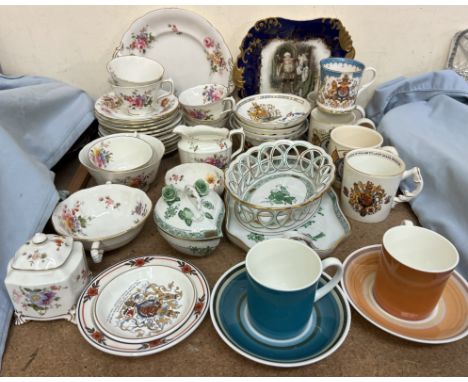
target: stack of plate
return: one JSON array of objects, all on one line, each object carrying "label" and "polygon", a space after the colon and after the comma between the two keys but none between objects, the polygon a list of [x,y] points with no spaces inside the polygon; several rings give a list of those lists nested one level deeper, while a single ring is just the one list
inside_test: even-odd
[{"label": "stack of plate", "polygon": [[273,141],[280,139],[296,140],[302,138],[308,131],[308,117],[311,111],[311,104],[304,98],[289,94],[259,94],[245,98],[238,102],[230,120],[231,129],[243,128],[245,133],[246,141],[251,145],[256,146],[264,142]]},{"label": "stack of plate", "polygon": [[177,143],[180,137],[172,131],[174,128],[182,122],[182,116],[179,109],[179,103],[176,96],[170,95],[159,100],[153,111],[149,114],[141,116],[137,115],[130,115],[122,106],[120,99],[113,93],[108,93],[97,100],[95,104],[95,113],[96,117],[99,122],[99,136],[106,136],[112,134],[138,132],[158,138],[164,145],[166,154],[177,150]]}]

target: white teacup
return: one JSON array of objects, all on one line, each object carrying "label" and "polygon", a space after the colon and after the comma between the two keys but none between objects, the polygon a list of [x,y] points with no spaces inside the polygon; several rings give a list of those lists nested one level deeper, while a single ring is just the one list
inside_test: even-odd
[{"label": "white teacup", "polygon": [[[346,154],[344,162],[344,171],[341,190],[341,205],[344,212],[347,216],[355,220],[367,223],[375,223],[385,220],[396,203],[409,201],[418,195],[423,190],[423,180],[418,166],[406,171],[405,162],[394,153],[395,149],[383,149],[356,149]],[[395,196],[402,180],[411,177],[415,186],[414,190],[403,189],[401,196]]]},{"label": "white teacup", "polygon": [[[171,78],[165,80],[161,80],[152,84],[143,86],[119,86],[111,83],[114,92],[122,101],[122,103],[130,115],[143,115],[150,114],[158,104],[160,100],[174,93],[174,84]],[[164,91],[163,87],[166,83],[169,89]]]},{"label": "white teacup", "polygon": [[179,96],[179,101],[186,114],[192,119],[203,121],[209,121],[218,120],[223,118],[232,111],[236,103],[233,97],[228,97],[228,90],[225,86],[217,84],[206,84],[197,86],[184,90]]},{"label": "white teacup", "polygon": [[333,129],[330,134],[330,141],[328,151],[332,158],[336,168],[335,179],[335,186],[339,189],[343,175],[344,156],[351,150],[362,148],[376,148],[381,147],[383,143],[383,139],[382,135],[373,129],[361,126],[353,125],[342,125]]},{"label": "white teacup", "polygon": [[359,125],[369,127],[375,130],[375,125],[373,121],[365,117],[365,111],[361,106],[357,106],[355,110],[351,112],[340,114],[332,114],[323,112],[317,106],[312,111],[310,117],[310,124],[308,140],[312,143],[328,150],[331,130],[340,125]]},{"label": "white teacup", "polygon": [[134,56],[122,56],[112,59],[107,65],[107,69],[111,78],[112,83],[119,86],[143,86],[155,83],[159,81],[163,78],[164,72],[163,66],[156,61],[146,57]]}]

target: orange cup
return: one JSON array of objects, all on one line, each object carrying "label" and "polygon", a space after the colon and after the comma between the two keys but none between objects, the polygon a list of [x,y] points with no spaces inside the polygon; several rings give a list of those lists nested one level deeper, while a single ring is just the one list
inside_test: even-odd
[{"label": "orange cup", "polygon": [[428,229],[415,226],[410,221],[405,221],[403,225],[388,229],[383,237],[382,251],[376,276],[373,292],[376,302],[386,311],[392,315],[405,320],[422,320],[430,316],[437,305],[447,282],[452,272],[458,264],[459,258],[458,252],[452,243],[439,234]]}]

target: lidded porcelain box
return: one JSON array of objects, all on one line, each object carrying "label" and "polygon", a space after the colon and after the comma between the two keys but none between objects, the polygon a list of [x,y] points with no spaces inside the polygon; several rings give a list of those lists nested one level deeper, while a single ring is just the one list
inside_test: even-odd
[{"label": "lidded porcelain box", "polygon": [[182,253],[195,256],[202,256],[210,254],[218,245],[222,236],[222,223],[224,218],[225,210],[223,201],[219,195],[209,187],[208,183],[202,179],[198,179],[193,185],[187,185],[180,187],[173,185],[168,185],[162,188],[162,196],[156,204],[154,212],[154,219],[160,233],[167,242],[175,249]]},{"label": "lidded porcelain box", "polygon": [[15,323],[19,325],[31,320],[45,321],[46,320],[65,319],[75,322],[75,306],[77,299],[88,282],[90,276],[82,243],[69,237],[51,234],[36,233],[31,239],[20,247],[9,263],[5,280],[6,289],[14,306],[16,319]]}]

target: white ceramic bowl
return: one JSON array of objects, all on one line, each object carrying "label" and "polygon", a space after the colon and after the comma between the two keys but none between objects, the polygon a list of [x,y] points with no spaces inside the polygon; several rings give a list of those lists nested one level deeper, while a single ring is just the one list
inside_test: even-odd
[{"label": "white ceramic bowl", "polygon": [[150,184],[155,180],[160,164],[162,158],[165,152],[165,146],[159,139],[145,134],[124,133],[114,134],[111,137],[117,137],[121,136],[128,137],[138,137],[149,144],[152,148],[153,152],[153,157],[149,163],[137,169],[133,170],[118,172],[110,172],[95,168],[91,163],[87,154],[90,147],[96,143],[103,140],[108,139],[109,136],[99,138],[85,146],[79,153],[79,159],[81,163],[95,180],[98,185],[104,184],[109,181],[115,184],[121,184],[142,189],[147,190]]},{"label": "white ceramic bowl", "polygon": [[81,241],[86,249],[91,249],[91,256],[96,263],[101,262],[104,251],[119,248],[134,239],[141,230],[152,209],[152,203],[146,193],[138,189],[118,184],[106,184],[84,189],[76,192],[57,205],[52,215],[52,222],[55,230],[65,236],[70,236],[74,239]]},{"label": "white ceramic bowl", "polygon": [[88,151],[88,159],[95,168],[106,171],[117,172],[134,170],[146,165],[150,162],[153,156],[153,149],[147,142],[137,137],[119,136],[110,136],[106,139],[100,140],[92,145]]},{"label": "white ceramic bowl", "polygon": [[171,184],[177,187],[183,188],[186,185],[192,185],[199,179],[203,179],[208,183],[209,187],[220,195],[224,192],[224,172],[217,167],[207,163],[185,163],[172,168],[166,172],[165,179],[165,184],[167,185]]},{"label": "white ceramic bowl", "polygon": [[275,93],[269,94],[265,93],[247,97],[238,102],[234,110],[236,117],[243,123],[258,128],[275,128],[273,127],[285,128],[297,125],[307,119],[311,111],[311,104],[304,98],[290,94]]},{"label": "white ceramic bowl", "polygon": [[164,67],[156,61],[145,57],[137,56],[122,56],[112,59],[107,65],[107,69],[114,84],[122,86],[137,86],[148,85],[159,81],[164,75]]}]

